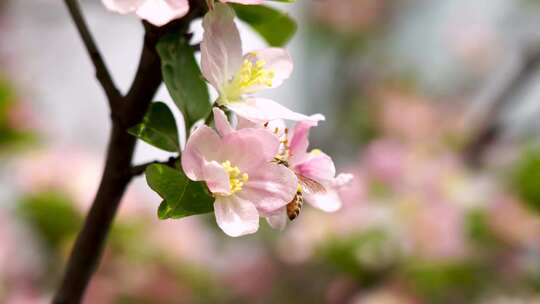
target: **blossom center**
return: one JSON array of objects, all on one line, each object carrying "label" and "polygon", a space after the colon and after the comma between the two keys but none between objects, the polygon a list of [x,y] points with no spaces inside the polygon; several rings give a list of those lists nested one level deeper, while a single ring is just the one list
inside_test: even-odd
[{"label": "blossom center", "polygon": [[265,68],[266,62],[262,60],[253,61],[245,58],[240,69],[233,79],[223,86],[221,90],[221,102],[225,103],[238,101],[244,93],[251,93],[262,87],[271,87],[275,75],[274,71]]},{"label": "blossom center", "polygon": [[247,173],[241,171],[237,166],[233,166],[230,161],[226,161],[221,164],[229,176],[230,190],[231,194],[233,194],[241,190],[247,181],[248,181],[249,177]]}]

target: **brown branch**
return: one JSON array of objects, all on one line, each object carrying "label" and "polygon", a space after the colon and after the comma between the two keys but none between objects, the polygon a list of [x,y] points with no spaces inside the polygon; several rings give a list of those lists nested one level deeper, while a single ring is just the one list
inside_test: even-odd
[{"label": "brown branch", "polygon": [[128,134],[126,121],[140,122],[145,112],[161,82],[160,65],[159,59],[152,45],[147,44],[156,42],[145,39],[145,46],[142,52],[140,65],[136,77],[139,81],[133,83],[132,91],[139,92],[138,96],[132,95],[132,99],[137,101],[137,106],[143,108],[138,111],[122,111],[120,117],[112,116],[113,124],[111,132],[104,172],[96,195],[83,227],[77,238],[67,265],[65,276],[60,287],[55,296],[53,303],[79,303],[91,277],[97,267],[105,241],[121,199],[132,176],[130,172],[131,164],[136,138]]},{"label": "brown branch", "polygon": [[111,83],[107,70],[82,19],[77,3],[73,0],[65,0],[79,31],[89,50],[89,54],[96,65],[97,76],[107,93],[112,112],[112,125],[104,170],[98,190],[83,226],[76,240],[67,264],[65,274],[53,300],[54,304],[73,303],[80,303],[82,299],[87,286],[99,263],[108,233],[111,227],[121,199],[127,187],[133,176],[131,163],[136,142],[136,138],[127,133],[127,129],[141,121],[162,81],[160,62],[155,46],[162,35],[171,29],[187,31],[190,23],[193,19],[202,15],[204,7],[198,4],[197,0],[190,0],[191,9],[188,15],[163,27],[158,28],[145,23],[145,37],[138,68],[129,92],[125,97],[119,97],[109,91]]},{"label": "brown branch", "polygon": [[95,68],[96,77],[104,90],[110,105],[111,110],[115,111],[121,102],[121,95],[116,87],[100,53],[97,47],[80,10],[80,6],[76,0],[64,0],[65,3],[83,41],[92,62]]},{"label": "brown branch", "polygon": [[179,160],[180,160],[180,157],[170,157],[168,160],[164,161],[153,161],[134,166],[131,168],[131,172],[132,176],[137,176],[143,174],[147,167],[153,164],[159,164],[166,165],[172,167],[174,167],[175,163]]},{"label": "brown branch", "polygon": [[505,109],[533,78],[540,69],[540,47],[536,47],[527,49],[518,71],[515,72],[515,75],[494,98],[488,111],[485,115],[475,136],[464,149],[464,157],[467,163],[474,167],[478,167],[485,152],[491,144],[497,141],[503,129],[500,120],[501,114]]}]

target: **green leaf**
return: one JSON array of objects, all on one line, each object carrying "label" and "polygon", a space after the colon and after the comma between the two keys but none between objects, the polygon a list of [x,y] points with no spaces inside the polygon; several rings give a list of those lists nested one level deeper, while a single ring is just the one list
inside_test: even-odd
[{"label": "green leaf", "polygon": [[158,209],[158,217],[161,219],[180,218],[192,215],[207,213],[212,212],[214,199],[208,192],[203,182],[195,182],[188,179],[182,171],[160,164],[153,164],[146,169],[146,177],[148,185],[161,196],[163,200]]},{"label": "green leaf", "polygon": [[182,113],[188,129],[198,120],[207,116],[211,109],[210,99],[206,83],[203,79],[202,75],[194,55],[194,49],[189,45],[187,40],[177,32],[163,36],[157,45],[157,50],[161,59],[162,72],[164,81],[169,92],[172,98]]},{"label": "green leaf", "polygon": [[18,214],[29,222],[39,236],[52,248],[56,248],[60,247],[68,240],[74,236],[79,229],[82,223],[82,218],[75,208],[75,204],[68,196],[63,193],[51,191],[47,191],[28,195],[23,197],[17,206]]},{"label": "green leaf", "polygon": [[269,45],[279,47],[285,45],[293,36],[297,29],[296,23],[286,14],[280,11],[270,7],[262,5],[248,5],[232,4],[239,19],[247,23],[266,40]]},{"label": "green leaf", "polygon": [[156,147],[167,151],[174,152],[180,151],[178,132],[174,117],[167,105],[161,102],[156,102],[151,105],[142,122],[128,130],[129,133],[150,144]]}]

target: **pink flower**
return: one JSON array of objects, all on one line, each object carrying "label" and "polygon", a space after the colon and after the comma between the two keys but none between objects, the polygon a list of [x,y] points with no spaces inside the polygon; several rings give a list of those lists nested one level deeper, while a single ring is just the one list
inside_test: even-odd
[{"label": "pink flower", "polygon": [[404,175],[404,164],[406,156],[405,154],[404,147],[398,142],[386,139],[380,139],[370,143],[365,152],[364,160],[367,172],[377,181],[385,183],[394,184],[400,181]]},{"label": "pink flower", "polygon": [[209,83],[218,91],[219,95],[217,102],[220,106],[225,106],[237,114],[247,119],[258,122],[268,121],[280,118],[292,120],[309,120],[309,117],[292,111],[271,100],[252,96],[255,92],[265,89],[277,87],[292,74],[293,66],[292,60],[286,50],[278,48],[268,48],[242,55],[242,45],[238,30],[234,22],[235,12],[225,4],[216,3],[214,8],[204,18],[203,22],[204,34],[201,46],[201,59],[202,73]]},{"label": "pink flower", "polygon": [[279,139],[267,130],[250,128],[235,130],[229,125],[223,112],[215,107],[214,114],[218,133],[206,126],[202,126],[191,135],[182,156],[182,167],[189,178],[196,181],[205,181],[209,189],[216,197],[214,205],[216,220],[220,228],[227,234],[231,236],[239,236],[256,232],[259,225],[259,214],[267,215],[284,206],[294,198],[297,186],[297,179],[293,172],[285,167],[271,162],[278,152],[280,144]]},{"label": "pink flower", "polygon": [[122,14],[135,13],[138,17],[147,21],[157,26],[162,26],[175,19],[183,17],[189,10],[189,5],[188,0],[101,0],[107,9]]},{"label": "pink flower", "polygon": [[[339,174],[336,178],[336,171],[335,166],[330,156],[317,149],[307,151],[309,144],[308,137],[310,128],[317,125],[317,121],[325,118],[321,114],[311,116],[309,121],[304,121],[297,123],[293,131],[290,141],[288,139],[287,133],[284,134],[283,146],[277,158],[279,162],[286,164],[299,178],[299,185],[297,190],[301,192],[304,199],[313,206],[327,212],[333,212],[341,208],[342,203],[337,190],[350,182],[353,177],[351,174]],[[278,229],[283,229],[286,224],[286,213],[284,208],[268,217],[268,221],[271,226]]]}]

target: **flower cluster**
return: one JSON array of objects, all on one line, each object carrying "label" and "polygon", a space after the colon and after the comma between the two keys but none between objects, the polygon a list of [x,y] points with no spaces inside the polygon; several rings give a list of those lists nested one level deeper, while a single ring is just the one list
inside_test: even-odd
[{"label": "flower cluster", "polygon": [[[201,57],[201,70],[205,79],[218,93],[212,113],[216,131],[206,124],[195,129],[189,137],[182,155],[182,168],[186,176],[193,181],[203,181],[215,199],[214,210],[218,225],[229,236],[238,236],[253,233],[259,229],[259,217],[265,217],[271,226],[283,230],[288,219],[292,220],[298,216],[305,201],[320,209],[331,212],[342,206],[336,191],[353,177],[347,173],[336,177],[336,169],[331,158],[319,150],[308,151],[308,131],[325,118],[320,114],[309,116],[295,112],[274,101],[254,95],[258,91],[278,87],[290,76],[293,70],[292,60],[287,51],[280,48],[268,48],[243,54],[240,34],[235,23],[235,11],[226,4],[209,1],[209,10],[202,22],[204,33],[200,47]],[[136,1],[104,0],[105,6],[120,13],[134,12],[141,17],[157,25],[162,25],[185,14],[189,9],[186,0],[142,0]],[[236,2],[244,4],[260,4],[261,0],[235,0],[221,2]],[[231,125],[224,110],[236,115],[238,124]],[[284,120],[297,121],[290,134]]]},{"label": "flower cluster", "polygon": [[[308,151],[308,139],[309,129],[325,118],[320,114],[309,116],[294,112],[271,100],[253,96],[258,91],[279,86],[293,71],[292,61],[286,50],[278,48],[268,48],[243,55],[240,36],[234,21],[235,15],[233,10],[224,4],[217,4],[203,19],[204,36],[201,45],[201,63],[203,76],[215,88],[219,95],[213,113],[217,132],[205,125],[195,130],[188,140],[182,158],[182,167],[189,178],[196,181],[204,181],[215,198],[214,209],[217,222],[221,229],[230,236],[240,236],[258,231],[259,217],[265,217],[273,228],[283,229],[288,217],[293,220],[298,214],[304,199],[314,206],[326,211],[336,211],[341,204],[335,190],[349,181],[352,176],[343,174],[337,177],[332,159],[319,150]],[[237,115],[237,125],[233,127],[222,109],[226,109]],[[298,121],[290,134],[283,120]]]}]

